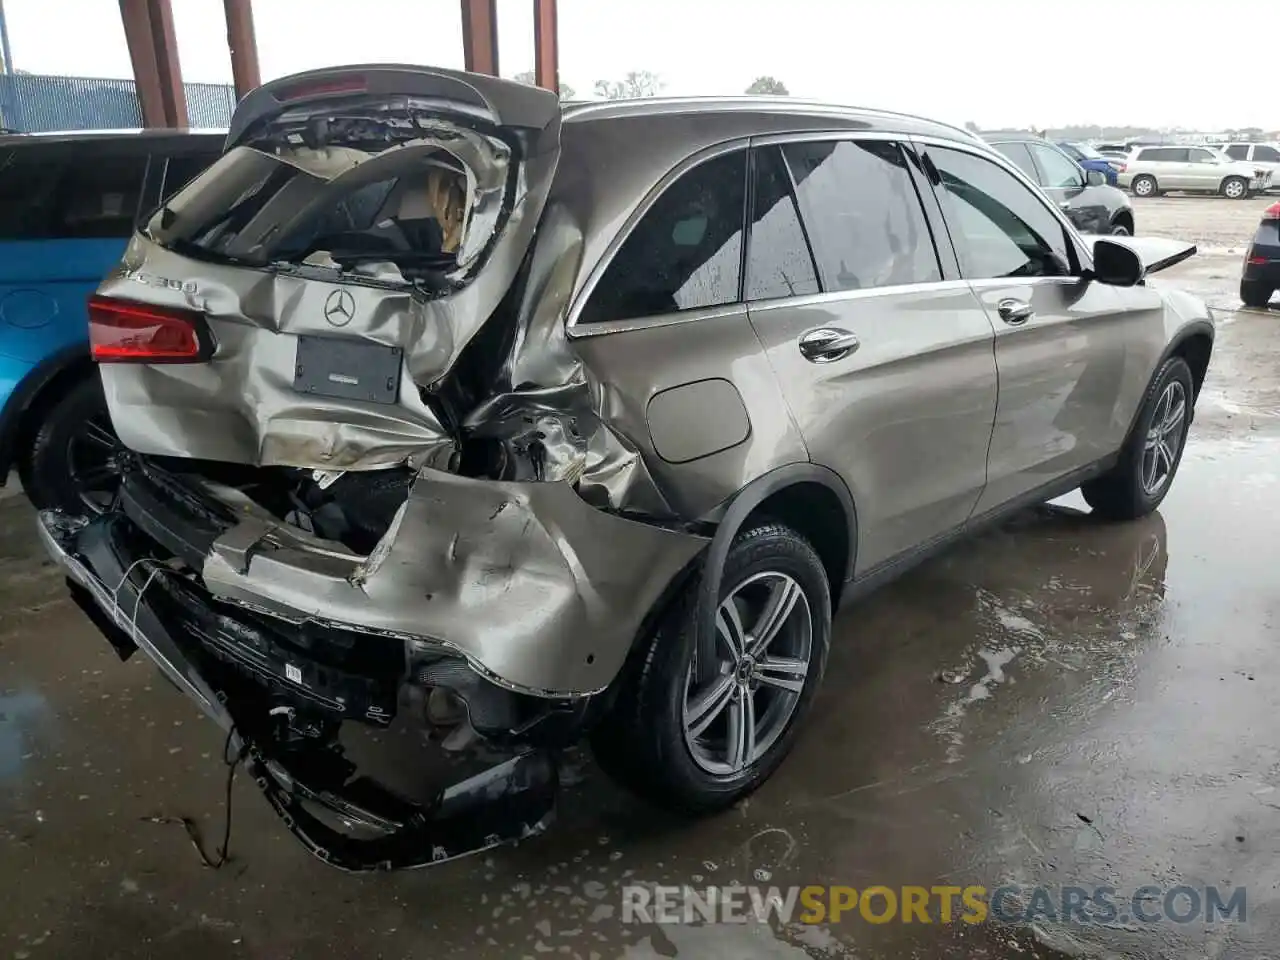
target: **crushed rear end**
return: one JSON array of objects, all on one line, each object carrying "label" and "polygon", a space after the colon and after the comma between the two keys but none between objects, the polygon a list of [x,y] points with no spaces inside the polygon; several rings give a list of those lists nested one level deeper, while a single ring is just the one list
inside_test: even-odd
[{"label": "crushed rear end", "polygon": [[[559,156],[559,105],[551,93],[497,80],[407,67],[353,67],[289,77],[250,94],[237,110],[223,158],[151,217],[91,304],[91,337],[115,427],[131,454],[118,502],[100,517],[41,514],[44,544],[66,570],[78,601],[124,656],[139,647],[238,742],[268,800],[314,853],[347,869],[411,866],[446,859],[536,832],[553,807],[556,753],[589,725],[651,614],[696,560],[707,541],[669,509],[632,443],[606,422],[607,396],[564,339],[563,316],[582,256],[572,225],[539,226]],[[360,734],[394,728],[441,749],[388,764]]]}]

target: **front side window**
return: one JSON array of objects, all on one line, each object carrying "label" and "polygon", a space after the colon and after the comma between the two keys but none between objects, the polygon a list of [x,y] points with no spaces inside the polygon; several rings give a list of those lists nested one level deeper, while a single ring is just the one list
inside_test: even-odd
[{"label": "front side window", "polygon": [[659,196],[618,250],[584,307],[578,322],[592,323],[632,319],[730,304],[738,301],[745,211],[746,150],[739,150],[705,161],[682,175]]},{"label": "front side window", "polygon": [[1034,143],[1031,147],[1036,163],[1042,172],[1041,185],[1047,188],[1068,188],[1079,187],[1084,184],[1084,178],[1078,166],[1066,156],[1054,148]]},{"label": "front side window", "polygon": [[825,291],[834,292],[938,281],[942,277],[932,237],[902,150],[896,143],[881,141],[830,141],[788,144],[783,149]]},{"label": "front side window", "polygon": [[942,181],[940,196],[965,277],[972,278],[1067,276],[1069,260],[1063,226],[1034,192],[992,161],[951,148],[930,148],[929,155]]},{"label": "front side window", "polygon": [[1280,162],[1280,151],[1274,147],[1263,145],[1254,146],[1253,160],[1257,161],[1268,162]]},{"label": "front side window", "polygon": [[1220,158],[1211,151],[1203,149],[1193,149],[1189,151],[1190,161],[1196,163],[1216,163]]},{"label": "front side window", "polygon": [[1034,182],[1040,182],[1039,174],[1032,159],[1030,151],[1025,143],[1017,142],[995,144],[996,149],[1013,163]]},{"label": "front side window", "polygon": [[753,301],[806,295],[819,292],[816,270],[796,207],[789,175],[779,147],[764,147],[755,151],[752,214],[747,261],[746,300]]},{"label": "front side window", "polygon": [[1226,154],[1233,159],[1238,160],[1244,160],[1248,158],[1249,146],[1244,144],[1234,144],[1226,147]]}]

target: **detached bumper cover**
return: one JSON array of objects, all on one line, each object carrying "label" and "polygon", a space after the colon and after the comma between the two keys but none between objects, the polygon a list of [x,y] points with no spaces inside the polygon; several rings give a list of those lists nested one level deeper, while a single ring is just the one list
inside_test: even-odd
[{"label": "detached bumper cover", "polygon": [[287,663],[299,672],[281,679],[269,631],[209,608],[182,578],[133,549],[141,532],[121,514],[110,514],[89,523],[48,510],[40,515],[39,534],[48,552],[66,573],[77,601],[123,658],[140,648],[181,691],[230,734],[232,750],[245,756],[249,773],[290,831],[316,856],[339,868],[355,871],[417,867],[447,860],[539,833],[551,816],[557,785],[556,766],[547,750],[532,750],[439,791],[429,803],[412,802],[356,774],[355,767],[329,739],[301,736],[282,728],[282,716],[302,711],[328,724],[327,714],[356,714],[350,718],[383,724],[391,719],[403,661],[360,648],[361,669],[349,671],[290,652]]}]

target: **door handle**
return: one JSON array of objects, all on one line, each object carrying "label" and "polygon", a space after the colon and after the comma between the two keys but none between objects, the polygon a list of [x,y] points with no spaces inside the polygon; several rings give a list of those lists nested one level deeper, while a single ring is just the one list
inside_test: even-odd
[{"label": "door handle", "polygon": [[1021,325],[1034,316],[1034,310],[1032,306],[1025,302],[1011,298],[1007,298],[999,301],[997,308],[1000,318],[1009,325]]},{"label": "door handle", "polygon": [[815,363],[827,363],[840,359],[857,350],[860,344],[856,335],[839,328],[824,327],[809,331],[801,337],[798,346],[801,353],[808,360]]}]

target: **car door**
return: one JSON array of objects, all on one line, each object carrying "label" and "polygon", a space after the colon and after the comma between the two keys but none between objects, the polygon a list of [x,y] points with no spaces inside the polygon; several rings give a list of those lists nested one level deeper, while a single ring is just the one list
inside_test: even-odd
[{"label": "car door", "polygon": [[134,225],[149,155],[131,142],[96,144],[91,156],[81,144],[63,143],[15,148],[0,175],[6,184],[0,191],[4,223],[0,228],[0,316],[16,333],[5,338],[3,354],[33,364],[57,351],[83,342],[87,339],[86,299],[109,269],[119,261]]},{"label": "car door", "polygon": [[1109,234],[1109,210],[1100,197],[1105,191],[1088,189],[1085,174],[1081,167],[1057,148],[1046,144],[1031,143],[1028,147],[1039,174],[1038,183],[1051,200],[1055,202],[1077,229],[1087,233]]},{"label": "car door", "polygon": [[1189,176],[1192,182],[1191,190],[1217,192],[1225,175],[1223,169],[1224,162],[1221,156],[1210,150],[1203,148],[1192,147],[1187,150]]},{"label": "car door", "polygon": [[[975,512],[980,514],[1022,498],[1034,498],[1042,491],[1106,458],[1119,447],[1128,423],[1119,408],[1126,377],[1125,360],[1129,324],[1138,320],[1116,289],[1080,280],[1074,267],[1086,256],[1072,233],[1032,187],[994,159],[958,145],[929,144],[926,155],[962,271],[995,325],[995,358],[999,379],[999,401],[987,465],[988,480]],[[1159,299],[1145,291],[1155,310]]]},{"label": "car door", "polygon": [[754,218],[749,250],[746,295],[751,323],[767,353],[812,460],[837,472],[849,486],[857,511],[859,538],[855,571],[858,575],[964,524],[986,483],[986,447],[990,440],[997,391],[992,324],[967,284],[961,281],[948,245],[942,265],[919,189],[929,189],[910,168],[911,158],[901,144],[885,139],[824,137],[817,139],[768,138],[754,148]]}]

